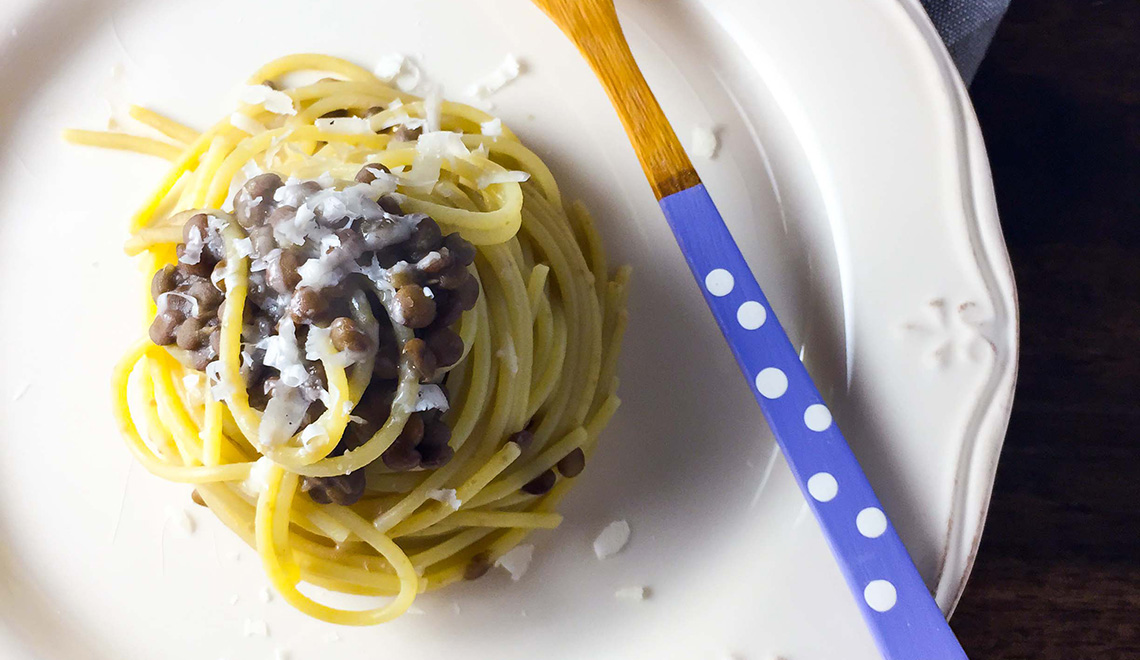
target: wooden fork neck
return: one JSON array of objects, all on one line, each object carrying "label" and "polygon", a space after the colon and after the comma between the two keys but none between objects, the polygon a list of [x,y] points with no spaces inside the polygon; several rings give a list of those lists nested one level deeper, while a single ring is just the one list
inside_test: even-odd
[{"label": "wooden fork neck", "polygon": [[626,42],[611,0],[534,0],[575,44],[598,78],[617,111],[656,197],[660,199],[695,186],[701,182],[682,146],[640,71]]}]

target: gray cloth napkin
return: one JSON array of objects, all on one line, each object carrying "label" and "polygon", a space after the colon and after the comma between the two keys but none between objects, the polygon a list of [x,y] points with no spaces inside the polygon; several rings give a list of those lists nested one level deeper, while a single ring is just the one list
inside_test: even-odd
[{"label": "gray cloth napkin", "polygon": [[920,0],[945,43],[963,78],[968,84],[975,75],[998,26],[1011,0]]}]

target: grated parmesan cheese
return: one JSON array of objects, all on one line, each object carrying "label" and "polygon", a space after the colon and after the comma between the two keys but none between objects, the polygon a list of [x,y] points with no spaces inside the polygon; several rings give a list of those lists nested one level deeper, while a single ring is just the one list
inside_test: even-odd
[{"label": "grated parmesan cheese", "polygon": [[643,586],[633,586],[619,589],[615,592],[615,598],[619,600],[639,602],[645,600],[648,594],[648,589]]},{"label": "grated parmesan cheese", "polygon": [[187,536],[193,534],[196,528],[196,524],[193,518],[189,512],[183,508],[171,506],[167,506],[165,509],[166,520],[174,524],[175,528]]},{"label": "grated parmesan cheese", "polygon": [[305,427],[301,434],[300,438],[303,446],[307,449],[311,449],[313,445],[325,442],[329,439],[327,431],[323,425],[317,423],[313,423]]},{"label": "grated parmesan cheese", "polygon": [[534,546],[528,544],[517,546],[501,556],[495,562],[495,566],[505,568],[511,576],[512,581],[517,581],[525,575],[533,558]]},{"label": "grated parmesan cheese", "polygon": [[476,98],[483,99],[493,94],[518,77],[523,69],[522,64],[514,55],[508,54],[497,68],[482,78],[476,81],[468,90],[468,95]]},{"label": "grated parmesan cheese", "polygon": [[252,105],[261,105],[269,112],[281,115],[296,115],[296,111],[293,100],[288,94],[271,88],[266,85],[250,85],[242,88],[239,93],[239,99],[243,102]]},{"label": "grated parmesan cheese", "polygon": [[414,412],[420,412],[435,409],[445,412],[449,409],[449,403],[446,396],[438,385],[432,384],[424,384],[420,386],[415,405],[413,409]]},{"label": "grated parmesan cheese", "polygon": [[593,544],[594,550],[598,559],[605,559],[618,553],[626,546],[630,536],[630,528],[626,520],[619,520],[611,523],[598,535]]},{"label": "grated parmesan cheese", "polygon": [[344,134],[372,134],[373,132],[370,121],[366,118],[352,117],[337,117],[333,118],[317,118],[314,123],[317,128],[331,133]]},{"label": "grated parmesan cheese", "polygon": [[296,387],[280,387],[275,389],[274,395],[270,399],[266,405],[259,429],[259,442],[266,446],[278,446],[288,441],[297,430],[309,405]]},{"label": "grated parmesan cheese", "polygon": [[260,348],[264,349],[266,353],[263,361],[268,366],[276,368],[280,373],[281,383],[290,388],[296,388],[303,384],[308,378],[308,373],[302,360],[300,348],[297,342],[295,325],[292,319],[286,315],[278,324],[278,334],[267,337],[256,344]]},{"label": "grated parmesan cheese", "polygon": [[199,312],[198,302],[196,298],[184,293],[173,291],[169,291],[159,295],[156,301],[156,309],[158,314],[162,314],[170,309],[171,304],[171,298],[176,298],[184,300],[189,303],[189,308],[188,316],[197,316]]},{"label": "grated parmesan cheese", "polygon": [[714,128],[710,128],[701,126],[695,126],[692,131],[692,136],[690,149],[693,155],[700,158],[711,159],[715,158],[719,144],[717,135]]},{"label": "grated parmesan cheese", "polygon": [[265,637],[269,636],[268,626],[264,620],[256,619],[245,619],[243,626],[243,633],[245,637],[252,637],[254,636]]},{"label": "grated parmesan cheese", "polygon": [[199,263],[201,257],[201,253],[205,245],[204,237],[199,226],[192,226],[190,234],[184,245],[183,255],[179,259],[180,262],[190,265],[195,265]]},{"label": "grated parmesan cheese", "polygon": [[211,397],[216,401],[223,401],[236,392],[236,388],[232,383],[226,382],[221,373],[222,365],[221,360],[215,360],[206,365],[205,372],[210,385],[209,389]]},{"label": "grated parmesan cheese", "polygon": [[249,257],[253,252],[252,240],[248,237],[245,238],[239,239],[233,242],[233,246],[237,255],[240,257]]},{"label": "grated parmesan cheese", "polygon": [[[251,467],[249,476],[241,483],[242,490],[248,494],[254,496],[261,494],[267,488],[268,482],[268,473],[274,464],[268,457],[262,456]],[[235,559],[240,559],[240,555],[235,554]],[[234,601],[236,604],[236,595]]]},{"label": "grated parmesan cheese", "polygon": [[393,84],[402,91],[410,93],[416,90],[423,81],[423,73],[413,59],[399,53],[393,53],[381,57],[374,68],[373,72],[379,79]]},{"label": "grated parmesan cheese", "polygon": [[434,500],[441,502],[447,505],[453,510],[458,510],[462,505],[462,500],[457,498],[457,491],[454,489],[434,489],[427,492],[427,497]]},{"label": "grated parmesan cheese", "polygon": [[498,137],[502,135],[502,123],[501,119],[496,117],[480,124],[482,135],[493,137]]}]

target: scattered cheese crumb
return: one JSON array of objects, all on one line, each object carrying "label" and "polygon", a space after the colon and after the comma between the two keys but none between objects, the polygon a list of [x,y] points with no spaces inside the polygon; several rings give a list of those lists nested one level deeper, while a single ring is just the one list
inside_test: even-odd
[{"label": "scattered cheese crumb", "polygon": [[262,637],[268,637],[269,635],[268,627],[265,620],[245,619],[243,626],[243,632],[244,636],[249,637],[257,636]]},{"label": "scattered cheese crumb", "polygon": [[496,92],[519,76],[524,67],[514,55],[508,54],[496,69],[474,83],[468,90],[468,95],[477,98],[485,98]]},{"label": "scattered cheese crumb", "polygon": [[369,119],[357,117],[338,117],[334,118],[317,118],[314,123],[317,128],[331,133],[342,134],[372,134],[373,132]]},{"label": "scattered cheese crumb", "polygon": [[266,587],[261,590],[260,594],[260,598],[263,603],[270,603],[273,599],[273,594],[271,590]]},{"label": "scattered cheese crumb", "polygon": [[323,639],[326,643],[330,643],[339,642],[341,638],[338,633],[334,632],[328,632],[323,635]]},{"label": "scattered cheese crumb", "polygon": [[633,601],[642,601],[646,599],[648,595],[648,589],[642,586],[638,587],[626,587],[617,590],[614,595],[618,600]]},{"label": "scattered cheese crumb", "polygon": [[428,491],[427,496],[431,499],[447,504],[453,510],[458,510],[462,505],[462,501],[456,497],[457,491],[454,489],[436,489]]},{"label": "scattered cheese crumb", "polygon": [[718,139],[715,129],[701,126],[695,126],[692,131],[692,140],[690,149],[693,155],[700,158],[711,159],[715,158],[719,145]]},{"label": "scattered cheese crumb", "polygon": [[403,67],[406,57],[399,53],[391,53],[381,57],[377,62],[373,70],[374,75],[378,78],[385,81],[392,81],[400,72]]},{"label": "scattered cheese crumb", "polygon": [[461,608],[458,602],[453,600],[452,604],[452,608],[453,612],[457,615],[461,613]]},{"label": "scattered cheese crumb", "polygon": [[421,84],[424,78],[422,72],[412,59],[400,53],[393,53],[383,56],[374,68],[373,73],[380,79],[389,83],[394,83],[397,88],[407,93],[415,91]]},{"label": "scattered cheese crumb", "polygon": [[240,101],[253,105],[261,105],[269,112],[282,115],[295,115],[296,111],[292,98],[286,93],[273,89],[266,85],[249,85],[242,88],[239,94]]},{"label": "scattered cheese crumb", "polygon": [[481,133],[486,136],[497,137],[502,135],[502,123],[501,119],[496,117],[480,124],[481,128]]},{"label": "scattered cheese crumb", "polygon": [[421,608],[414,605],[410,605],[408,609],[406,610],[406,614],[413,615],[424,615],[425,611]]},{"label": "scattered cheese crumb", "polygon": [[174,524],[177,529],[187,536],[193,534],[196,526],[194,520],[188,511],[179,507],[167,506],[165,510],[166,519],[170,522]]},{"label": "scattered cheese crumb", "polygon": [[274,653],[274,660],[289,660],[289,656],[288,651],[281,649],[276,649]]},{"label": "scattered cheese crumb", "polygon": [[626,520],[620,520],[610,523],[598,536],[594,542],[594,550],[598,559],[605,559],[614,555],[621,551],[627,543],[630,535],[630,528]]},{"label": "scattered cheese crumb", "polygon": [[445,412],[449,409],[449,403],[446,396],[438,385],[430,384],[425,384],[420,387],[417,397],[416,403],[413,409],[414,412],[420,412],[435,409]]},{"label": "scattered cheese crumb", "polygon": [[495,565],[504,568],[510,573],[512,581],[517,581],[525,575],[533,558],[534,546],[527,544],[517,546],[500,557],[495,561]]}]

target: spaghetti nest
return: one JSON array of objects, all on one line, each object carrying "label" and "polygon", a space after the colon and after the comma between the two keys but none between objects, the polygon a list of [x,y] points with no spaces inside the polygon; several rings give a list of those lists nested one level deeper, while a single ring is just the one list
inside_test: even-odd
[{"label": "spaghetti nest", "polygon": [[[68,131],[72,142],[150,153],[173,161],[171,170],[133,219],[127,253],[142,255],[152,280],[149,303],[150,336],[131,347],[114,374],[114,410],[128,448],[147,469],[164,479],[194,484],[198,499],[257,551],[276,590],[293,606],[324,621],[353,625],[379,624],[405,612],[417,593],[480,574],[534,529],[556,527],[562,518],[555,510],[617,406],[615,362],[625,322],[626,267],[611,275],[589,215],[578,205],[564,206],[547,166],[496,119],[470,106],[400,93],[351,63],[321,55],[297,55],[275,60],[253,75],[236,112],[202,134],[140,107],[132,116],[164,134],[167,140],[104,132]],[[374,609],[348,611],[317,602],[297,589],[301,581],[342,593],[393,597]],[[290,81],[315,70],[328,77],[292,87]]]}]

